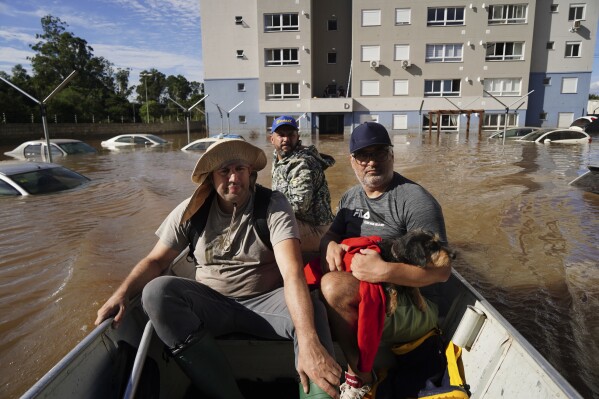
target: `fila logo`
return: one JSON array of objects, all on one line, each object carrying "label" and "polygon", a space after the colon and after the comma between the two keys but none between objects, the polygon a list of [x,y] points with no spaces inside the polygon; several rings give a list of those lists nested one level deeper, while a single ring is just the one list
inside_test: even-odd
[{"label": "fila logo", "polygon": [[370,219],[370,215],[369,211],[365,211],[361,209],[355,209],[353,216],[356,217],[363,219]]}]

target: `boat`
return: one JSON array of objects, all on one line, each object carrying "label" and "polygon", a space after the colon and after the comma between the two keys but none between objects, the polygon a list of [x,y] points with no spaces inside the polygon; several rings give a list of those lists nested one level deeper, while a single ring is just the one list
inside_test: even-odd
[{"label": "boat", "polygon": [[[111,327],[112,319],[106,320],[98,326],[23,395],[23,399],[42,398],[134,398],[136,393],[142,398],[185,398],[191,388],[189,381],[174,362],[164,355],[164,346],[154,332],[138,300],[133,301],[117,330]],[[448,282],[444,284],[444,293],[451,303],[449,309],[440,319],[440,327],[445,335],[462,348],[463,376],[473,398],[583,398],[564,378],[487,300],[454,269]],[[218,343],[228,358],[240,387],[251,387],[251,383],[275,386],[275,393],[270,396],[263,390],[255,397],[297,397],[298,393],[292,341],[258,340],[247,337],[235,337],[218,338]],[[170,274],[193,278],[193,265],[187,261],[185,251],[173,263]],[[391,351],[379,350],[375,363],[375,369],[389,364]],[[335,344],[336,356],[341,365],[345,364],[340,348]]]},{"label": "boat", "polygon": [[588,166],[589,170],[569,183],[571,185],[582,189],[586,191],[594,193],[599,194],[599,165],[593,166],[592,165]]}]

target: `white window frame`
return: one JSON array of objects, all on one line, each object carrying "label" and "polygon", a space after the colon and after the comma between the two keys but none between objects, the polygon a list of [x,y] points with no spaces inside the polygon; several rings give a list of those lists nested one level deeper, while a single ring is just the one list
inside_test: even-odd
[{"label": "white window frame", "polygon": [[394,79],[393,84],[393,95],[396,96],[407,96],[409,93],[409,80],[405,79]]},{"label": "white window frame", "polygon": [[578,78],[576,77],[564,77],[562,78],[561,87],[561,93],[564,94],[576,94],[577,92]]},{"label": "white window frame", "polygon": [[294,31],[299,31],[299,13],[277,13],[273,14],[264,14],[264,28],[265,32],[271,32]]},{"label": "white window frame", "polygon": [[396,44],[394,47],[394,59],[395,61],[408,60],[410,59],[410,45],[408,44]]},{"label": "white window frame", "polygon": [[[577,3],[573,4],[570,4],[569,8],[568,17],[568,21],[580,21],[585,20],[586,14],[586,4],[582,3]],[[575,14],[579,14],[579,10],[581,15],[577,15]],[[572,15],[573,11],[575,15]]]},{"label": "white window frame", "polygon": [[373,61],[379,61],[380,59],[380,45],[362,45],[361,48],[361,61],[366,62]]},{"label": "white window frame", "polygon": [[377,80],[362,80],[360,82],[361,96],[379,96],[380,94],[380,82]]},{"label": "white window frame", "polygon": [[[520,96],[522,87],[522,78],[484,78],[484,89],[491,94],[498,97],[503,96]],[[484,93],[484,96],[488,97],[488,94]]]},{"label": "white window frame", "polygon": [[[427,7],[427,26],[448,26],[465,25],[465,7]],[[457,18],[458,10],[461,10],[462,18]],[[434,18],[430,18],[430,12],[434,10]]]},{"label": "white window frame", "polygon": [[[486,130],[496,130],[503,129],[505,125],[505,113],[485,113],[483,121],[483,128]],[[513,127],[518,126],[518,118],[520,116],[516,113],[509,113],[508,116],[508,127]]]},{"label": "white window frame", "polygon": [[[461,79],[434,79],[432,80],[425,80],[424,85],[424,97],[459,97],[461,88]],[[453,87],[458,86],[457,90]],[[429,89],[426,88],[430,85]]]},{"label": "white window frame", "polygon": [[528,4],[500,4],[498,5],[490,5],[488,13],[488,25],[501,24],[522,24],[527,22]]},{"label": "white window frame", "polygon": [[486,52],[485,61],[507,61],[524,60],[524,42],[493,42],[486,44]]},{"label": "white window frame", "polygon": [[[565,42],[565,58],[580,58],[581,56],[581,51],[582,43],[579,41],[573,42],[575,41]],[[577,52],[577,54],[573,53]]]},{"label": "white window frame", "polygon": [[266,100],[277,100],[296,99],[300,99],[299,92],[299,83],[293,82],[273,82],[271,83],[266,83]]},{"label": "white window frame", "polygon": [[559,11],[559,4],[551,4],[550,7],[550,12],[553,13],[558,13]]},{"label": "white window frame", "polygon": [[463,44],[459,43],[449,43],[447,44],[427,44],[426,49],[425,62],[463,62]]},{"label": "white window frame", "polygon": [[557,127],[566,129],[571,125],[574,120],[574,113],[572,112],[558,112]]},{"label": "white window frame", "polygon": [[265,49],[265,65],[268,67],[274,67],[294,65],[299,65],[299,48],[274,48],[270,49]]},{"label": "white window frame", "polygon": [[407,25],[411,24],[411,9],[409,8],[396,8],[395,11],[395,25]]},{"label": "white window frame", "polygon": [[392,117],[393,121],[392,122],[392,129],[395,130],[407,130],[408,128],[408,121],[407,114],[393,114]]},{"label": "white window frame", "polygon": [[244,92],[246,91],[246,87],[245,83],[237,83],[237,91],[240,92]]},{"label": "white window frame", "polygon": [[381,9],[368,9],[361,11],[361,26],[365,27],[368,26],[381,26]]}]

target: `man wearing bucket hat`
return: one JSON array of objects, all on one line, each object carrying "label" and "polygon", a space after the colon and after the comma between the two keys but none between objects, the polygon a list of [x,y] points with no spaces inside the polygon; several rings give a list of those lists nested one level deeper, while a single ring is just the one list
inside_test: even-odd
[{"label": "man wearing bucket hat", "polygon": [[284,115],[274,119],[271,130],[271,142],[274,146],[272,176],[272,189],[277,190],[284,194],[293,208],[299,226],[302,250],[316,252],[319,248],[320,240],[334,218],[330,205],[331,199],[330,194],[324,171],[335,163],[334,158],[327,154],[319,153],[314,145],[303,146],[299,138],[297,122],[292,116]]},{"label": "man wearing bucket hat", "polygon": [[[366,122],[355,128],[350,138],[350,163],[360,184],[350,189],[341,197],[337,214],[330,228],[321,241],[321,252],[326,260],[325,271],[320,287],[329,312],[329,317],[333,334],[339,342],[348,362],[348,370],[341,388],[341,399],[361,399],[372,389],[374,377],[373,369],[358,369],[359,353],[357,341],[358,310],[360,281],[372,283],[392,283],[405,286],[423,287],[446,281],[451,274],[451,266],[440,268],[422,268],[400,263],[384,262],[376,250],[364,249],[354,255],[351,264],[351,273],[344,272],[343,258],[349,248],[340,242],[346,238],[376,236],[384,238],[399,238],[411,230],[424,229],[437,234],[443,242],[447,241],[442,210],[435,198],[422,187],[393,170],[394,158],[390,137],[383,125],[373,122]],[[385,318],[381,340],[385,343],[407,342],[419,338],[435,327],[437,322],[437,305],[430,302],[426,312],[422,312],[406,297],[402,296],[396,312]],[[434,297],[437,292],[428,292],[429,297]],[[435,290],[439,287],[426,287]],[[422,292],[427,295],[426,289]]]},{"label": "man wearing bucket hat", "polygon": [[[226,359],[212,337],[234,332],[246,333],[267,339],[289,339],[295,342],[296,365],[304,392],[308,390],[312,397],[338,397],[337,387],[342,370],[332,356],[333,348],[324,305],[310,296],[304,277],[296,223],[290,205],[282,194],[274,191],[270,195],[266,217],[272,249],[260,239],[254,213],[257,172],[266,166],[266,156],[262,150],[242,140],[224,139],[212,144],[197,163],[191,179],[199,185],[191,197],[177,206],[163,222],[156,233],[159,239],[152,251],[138,263],[118,289],[98,311],[96,324],[116,313],[114,321],[118,326],[130,298],[142,291],[142,304],[158,335],[170,350],[177,363],[201,392],[209,398],[242,398]],[[197,260],[195,281],[180,277],[162,275],[177,256],[188,246],[193,216],[201,209],[208,209],[203,230],[199,235],[193,254]]]}]

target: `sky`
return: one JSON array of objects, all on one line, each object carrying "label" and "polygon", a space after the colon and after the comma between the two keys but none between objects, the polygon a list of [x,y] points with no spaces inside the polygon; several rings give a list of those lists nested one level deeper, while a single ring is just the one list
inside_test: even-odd
[{"label": "sky", "polygon": [[[30,64],[26,57],[34,55],[29,46],[36,43],[35,34],[42,33],[40,20],[45,14],[59,18],[68,25],[67,31],[84,40],[92,47],[94,56],[101,56],[114,64],[115,68],[131,68],[130,84],[138,84],[140,71],[154,68],[166,75],[183,75],[187,80],[200,82],[204,80],[202,59],[199,0],[0,0],[0,70],[10,74],[13,66],[20,63],[31,73]],[[594,50],[591,93],[599,94],[599,39]]]},{"label": "sky", "polygon": [[67,31],[84,40],[93,48],[93,55],[103,57],[113,64],[115,68],[131,68],[129,83],[134,85],[139,83],[139,72],[154,68],[166,75],[182,75],[189,81],[204,81],[201,44],[199,0],[0,0],[0,70],[12,75],[11,70],[15,64],[22,64],[31,75],[31,66],[27,58],[36,55],[29,46],[38,42],[34,35],[42,33],[41,18],[48,15],[59,18],[68,25]]}]

